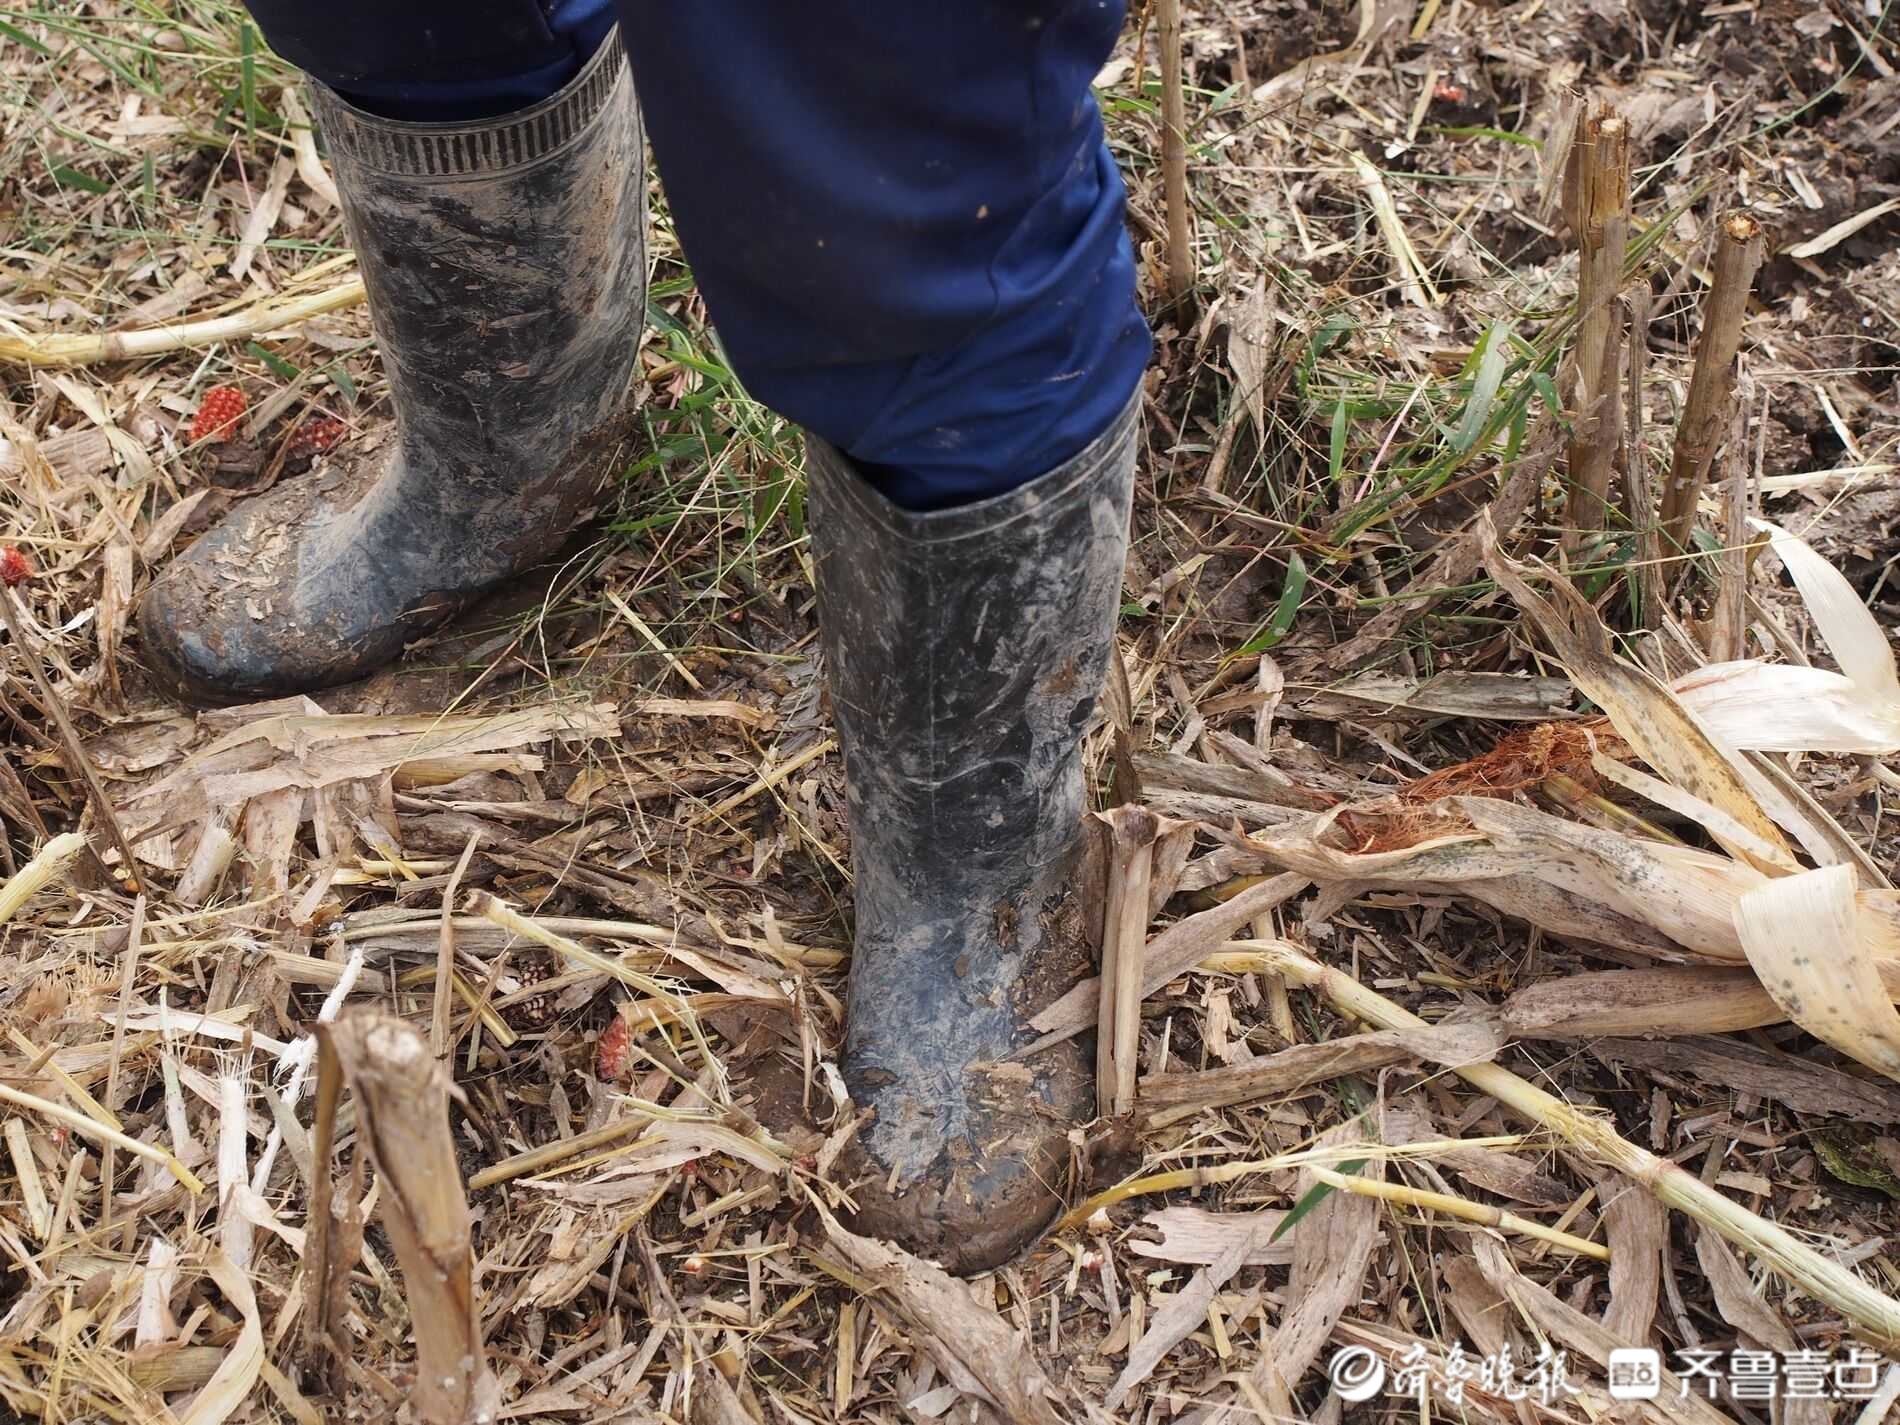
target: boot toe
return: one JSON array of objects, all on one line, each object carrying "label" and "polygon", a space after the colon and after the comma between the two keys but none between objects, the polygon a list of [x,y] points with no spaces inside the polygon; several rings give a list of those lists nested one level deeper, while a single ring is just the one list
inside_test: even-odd
[{"label": "boot toe", "polygon": [[174,564],[148,588],[136,612],[144,666],[167,692],[191,704],[213,704],[241,699],[244,693],[236,684],[228,659],[208,640],[217,637],[217,629],[203,618],[203,608]]},{"label": "boot toe", "polygon": [[867,1178],[852,1189],[857,1208],[849,1223],[856,1233],[892,1240],[912,1253],[935,1261],[954,1274],[969,1275],[994,1270],[1022,1254],[1047,1227],[1063,1204],[1067,1151],[1066,1134],[1053,1126],[1034,1143],[1013,1143],[1001,1158],[978,1170],[945,1161],[919,1181],[889,1192],[871,1160],[866,1163]]},{"label": "boot toe", "polygon": [[400,651],[408,621],[390,616],[388,590],[348,542],[313,575],[306,570],[306,545],[337,518],[326,483],[314,476],[287,483],[243,503],[175,560],[151,584],[140,603],[137,620],[144,663],[162,687],[195,705],[229,703],[321,688],[358,677]]},{"label": "boot toe", "polygon": [[[880,1153],[880,1130],[875,1122],[867,1132],[851,1190],[858,1207],[849,1224],[862,1234],[886,1238],[962,1276],[992,1270],[1022,1254],[1047,1227],[1065,1202],[1070,1179],[1070,1128],[1090,1117],[1093,1107],[1092,1055],[1085,1043],[1073,1039],[1040,1055],[1034,1079],[995,1073],[972,1101],[964,1130],[949,1135],[927,1168],[892,1188],[888,1163],[903,1154]],[[898,1096],[888,1091],[866,1095],[891,1133],[899,1132],[903,1115]]]}]

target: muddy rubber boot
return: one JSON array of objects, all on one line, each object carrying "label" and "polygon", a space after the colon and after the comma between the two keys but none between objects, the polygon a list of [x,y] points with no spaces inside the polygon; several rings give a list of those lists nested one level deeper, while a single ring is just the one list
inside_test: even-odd
[{"label": "muddy rubber boot", "polygon": [[1014,1256],[1049,1223],[1068,1177],[1069,1128],[1094,1115],[1093,1052],[1077,1039],[1026,1062],[998,1062],[1031,1038],[1026,1021],[1090,972],[1101,910],[1073,892],[1082,851],[1085,804],[1081,743],[1105,679],[1119,606],[1130,515],[1136,409],[1132,403],[1109,431],[1064,465],[1007,494],[957,509],[917,514],[892,506],[833,448],[810,440],[810,497],[822,642],[848,783],[856,916],[843,1073],[856,1104],[877,1112],[860,1137],[869,1160],[853,1178],[857,1230],[892,1239],[959,1272],[987,1271]]},{"label": "muddy rubber boot", "polygon": [[310,473],[243,503],[167,568],[145,595],[139,621],[146,661],[169,688],[195,701],[232,701],[332,685],[366,675],[489,589],[556,550],[609,474],[630,421],[624,400],[644,318],[646,193],[641,122],[617,32],[562,91],[536,106],[494,119],[451,124],[398,123],[361,112],[319,84],[312,87],[393,397],[394,426],[340,452]]}]

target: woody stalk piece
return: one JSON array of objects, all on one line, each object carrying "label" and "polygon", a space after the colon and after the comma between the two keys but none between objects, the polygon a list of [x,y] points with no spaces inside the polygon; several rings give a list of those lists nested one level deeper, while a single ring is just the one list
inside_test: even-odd
[{"label": "woody stalk piece", "polygon": [[[322,1055],[318,1102],[334,1102],[332,1086],[338,1073],[357,1098],[357,1132],[383,1185],[381,1216],[403,1272],[419,1356],[411,1404],[422,1425],[480,1425],[497,1419],[499,1384],[486,1365],[478,1304],[474,1297],[470,1215],[451,1136],[448,1109],[450,1086],[445,1066],[431,1055],[426,1038],[405,1022],[384,1013],[359,1011],[317,1028]],[[326,1146],[330,1135],[320,1112],[317,1143]],[[328,1174],[328,1163],[319,1159],[316,1172]]]}]

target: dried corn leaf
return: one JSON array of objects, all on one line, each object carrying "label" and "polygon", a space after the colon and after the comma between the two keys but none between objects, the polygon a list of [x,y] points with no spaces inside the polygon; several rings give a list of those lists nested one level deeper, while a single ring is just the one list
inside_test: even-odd
[{"label": "dried corn leaf", "polygon": [[[1680,790],[1712,806],[1745,827],[1755,840],[1739,845],[1717,838],[1730,853],[1767,871],[1793,864],[1793,853],[1734,765],[1739,755],[1719,744],[1659,681],[1645,671],[1615,656],[1608,631],[1585,599],[1565,578],[1551,580],[1555,604],[1533,590],[1524,576],[1528,569],[1503,555],[1491,537],[1483,548],[1486,568],[1539,631],[1581,690],[1603,709],[1618,732],[1647,763]],[[1758,841],[1776,849],[1778,858],[1764,861],[1753,848]]]},{"label": "dried corn leaf", "polygon": [[[1419,1058],[1417,1043],[1406,1034],[1380,1033],[1349,1035],[1321,1043],[1300,1043],[1249,1062],[1201,1071],[1149,1077],[1140,1083],[1139,1108],[1151,1128],[1164,1125],[1212,1108],[1286,1097],[1345,1074],[1364,1073]],[[1474,1059],[1495,1055],[1499,1044],[1494,1031],[1484,1030],[1481,1039],[1460,1041]]]},{"label": "dried corn leaf", "polygon": [[1772,845],[1757,838],[1750,829],[1720,809],[1636,767],[1630,766],[1598,752],[1591,759],[1592,770],[1605,780],[1697,824],[1724,845],[1745,848],[1758,864],[1775,866],[1790,871],[1800,869],[1783,846]]},{"label": "dried corn leaf", "polygon": [[[1293,1229],[1294,1260],[1286,1298],[1293,1303],[1253,1373],[1255,1386],[1269,1395],[1294,1388],[1314,1362],[1344,1312],[1358,1301],[1378,1233],[1379,1201],[1356,1193],[1333,1191],[1302,1217]],[[1364,1140],[1363,1125],[1351,1122],[1321,1136],[1320,1144],[1335,1146]],[[1375,1155],[1361,1171],[1364,1176],[1382,1177],[1382,1160]],[[1301,1171],[1301,1192],[1310,1191],[1318,1181],[1310,1172]]]},{"label": "dried corn leaf", "polygon": [[847,1231],[821,1208],[830,1243],[877,1294],[875,1299],[893,1307],[947,1378],[962,1391],[993,1404],[1007,1419],[1034,1425],[1059,1425],[1067,1417],[1057,1406],[1055,1388],[1027,1342],[994,1313],[978,1304],[968,1287],[938,1267],[891,1244]]},{"label": "dried corn leaf", "polygon": [[[1222,904],[1180,920],[1149,942],[1143,953],[1142,995],[1152,994],[1167,981],[1200,963],[1242,928],[1292,897],[1308,885],[1306,875],[1276,875]],[[1091,976],[1038,1014],[1031,1025],[1045,1037],[1026,1052],[1033,1052],[1094,1026],[1099,1018],[1100,978]]]},{"label": "dried corn leaf", "polygon": [[1860,930],[1853,869],[1836,865],[1767,883],[1738,898],[1734,921],[1751,964],[1765,989],[1797,1025],[1854,1059],[1892,1077],[1900,1078],[1900,1020]]},{"label": "dried corn leaf", "polygon": [[1786,1018],[1749,969],[1694,965],[1590,972],[1541,981],[1517,990],[1502,1004],[1503,1027],[1512,1037],[1556,1039],[1679,1033],[1720,1034],[1783,1022]]},{"label": "dried corn leaf", "polygon": [[1663,1254],[1668,1245],[1668,1217],[1663,1205],[1641,1186],[1620,1175],[1611,1173],[1601,1180],[1598,1193],[1610,1252],[1609,1283],[1610,1302],[1602,1320],[1605,1330],[1615,1339],[1640,1346],[1649,1344],[1658,1304]]},{"label": "dried corn leaf", "polygon": [[613,703],[548,703],[489,715],[386,716],[362,714],[332,715],[295,710],[277,711],[284,703],[258,705],[273,711],[236,722],[245,709],[235,709],[200,720],[206,728],[231,727],[165,777],[130,794],[127,806],[144,809],[144,827],[199,820],[214,810],[288,788],[314,788],[391,773],[411,761],[507,751],[555,739],[566,741],[617,737],[619,730]]},{"label": "dried corn leaf", "polygon": [[1812,622],[1842,671],[1748,661],[1720,664],[1699,670],[1676,682],[1678,696],[1709,729],[1734,747],[1763,751],[1823,751],[1885,755],[1900,750],[1900,676],[1886,634],[1844,574],[1798,537],[1766,521],[1750,520],[1753,528],[1768,535],[1771,550],[1779,557],[1805,603]]},{"label": "dried corn leaf", "polygon": [[243,1320],[237,1337],[209,1381],[180,1418],[179,1425],[219,1425],[244,1406],[266,1361],[260,1314],[248,1276],[219,1251],[212,1249],[206,1263],[209,1274]]},{"label": "dried corn leaf", "polygon": [[[1799,1057],[1743,1040],[1704,1035],[1691,1012],[1670,1032],[1695,1036],[1671,1039],[1596,1038],[1588,1047],[1593,1056],[1610,1063],[1677,1077],[1689,1083],[1713,1087],[1717,1092],[1751,1094],[1802,1114],[1851,1119],[1855,1123],[1886,1126],[1900,1123],[1900,1088],[1820,1061],[1816,1056]],[[1775,1024],[1786,1018],[1757,984]]]},{"label": "dried corn leaf", "polygon": [[[1126,1245],[1139,1256],[1186,1265],[1208,1265],[1218,1261],[1237,1241],[1246,1243],[1245,1265],[1285,1265],[1293,1260],[1294,1242],[1277,1234],[1286,1213],[1278,1209],[1244,1213],[1217,1212],[1185,1205],[1176,1205],[1150,1212],[1141,1219],[1141,1225],[1160,1234],[1158,1241],[1131,1235]],[[1266,1232],[1255,1232],[1264,1220]]]},{"label": "dried corn leaf", "polygon": [[1291,702],[1303,716],[1322,718],[1359,717],[1405,711],[1440,716],[1483,718],[1489,720],[1542,722],[1568,713],[1576,691],[1568,679],[1454,670],[1419,679],[1383,671],[1361,675],[1320,689],[1295,690]]},{"label": "dried corn leaf", "polygon": [[1208,1309],[1219,1289],[1249,1260],[1255,1243],[1273,1231],[1263,1215],[1255,1214],[1249,1230],[1232,1241],[1214,1261],[1195,1273],[1190,1282],[1159,1310],[1137,1343],[1130,1350],[1127,1364],[1102,1403],[1110,1411],[1118,1409],[1135,1387],[1147,1379],[1171,1350],[1206,1322]]},{"label": "dried corn leaf", "polygon": [[1517,1355],[1519,1343],[1510,1304],[1483,1275],[1476,1263],[1467,1256],[1447,1256],[1441,1261],[1447,1300],[1465,1335],[1484,1357],[1497,1359],[1508,1346]]},{"label": "dried corn leaf", "polygon": [[[1600,1366],[1606,1366],[1612,1349],[1636,1344],[1614,1336],[1606,1326],[1590,1318],[1542,1285],[1522,1275],[1502,1245],[1486,1236],[1473,1237],[1473,1256],[1488,1282],[1517,1309],[1534,1331]],[[1730,1419],[1705,1398],[1696,1395],[1670,1371],[1662,1371],[1662,1390],[1653,1405],[1668,1419],[1688,1425],[1732,1425]]]},{"label": "dried corn leaf", "polygon": [[[1463,894],[1558,934],[1654,954],[1683,948],[1734,962],[1745,958],[1731,922],[1734,899],[1763,880],[1760,873],[1718,854],[1625,837],[1505,801],[1458,796],[1438,805],[1464,823],[1446,820],[1445,830],[1415,841],[1417,809],[1394,803],[1364,804],[1328,812],[1277,831],[1257,833],[1246,841],[1270,863],[1307,874],[1317,881],[1356,883],[1370,889],[1415,893],[1431,889]],[[1358,850],[1368,840],[1399,840],[1397,850]],[[1349,815],[1354,835],[1338,824]]]},{"label": "dried corn leaf", "polygon": [[1822,668],[1747,660],[1707,665],[1679,678],[1671,685],[1678,698],[1710,731],[1738,749],[1765,751],[1813,751],[1886,755],[1900,750],[1900,703],[1890,708],[1875,703],[1862,688],[1838,672]]},{"label": "dried corn leaf", "polygon": [[[1562,1183],[1539,1170],[1534,1162],[1496,1147],[1462,1143],[1435,1120],[1420,1095],[1412,1094],[1384,1114],[1381,1124],[1381,1139],[1392,1146],[1414,1143],[1433,1143],[1433,1161],[1479,1189],[1532,1205],[1559,1208],[1567,1206],[1575,1194]],[[1495,1026],[1485,1026],[1494,1035]]]}]

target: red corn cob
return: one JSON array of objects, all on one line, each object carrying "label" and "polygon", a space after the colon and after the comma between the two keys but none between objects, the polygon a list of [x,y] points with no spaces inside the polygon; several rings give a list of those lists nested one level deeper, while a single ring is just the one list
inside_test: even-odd
[{"label": "red corn cob", "polygon": [[235,433],[248,405],[244,392],[236,386],[217,386],[207,391],[189,429],[188,440],[194,444],[205,441],[219,443],[228,439]]},{"label": "red corn cob", "polygon": [[604,1083],[618,1083],[626,1075],[630,1053],[630,1028],[625,1017],[616,1016],[612,1023],[603,1030],[597,1044],[596,1059],[596,1075]]},{"label": "red corn cob", "polygon": [[0,545],[0,582],[9,588],[16,587],[36,572],[31,560],[23,551],[12,545]]},{"label": "red corn cob", "polygon": [[306,420],[291,437],[288,446],[288,455],[293,458],[317,455],[331,450],[346,437],[348,429],[343,422],[333,417],[319,416]]}]

